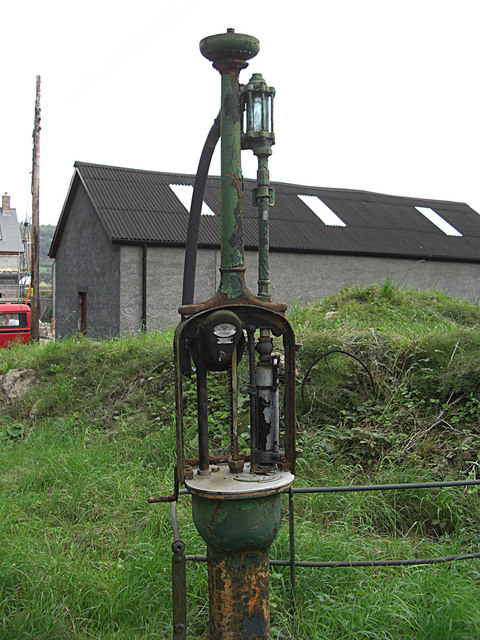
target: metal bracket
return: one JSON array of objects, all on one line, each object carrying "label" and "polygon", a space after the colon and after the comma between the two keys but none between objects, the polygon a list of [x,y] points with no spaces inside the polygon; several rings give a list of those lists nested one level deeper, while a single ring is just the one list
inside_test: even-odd
[{"label": "metal bracket", "polygon": [[151,497],[147,499],[148,503],[163,503],[168,502],[173,503],[177,501],[179,493],[179,483],[177,467],[175,467],[174,472],[174,491],[171,495]]},{"label": "metal bracket", "polygon": [[174,540],[172,544],[172,598],[173,620],[173,631],[172,640],[186,640],[187,636],[186,607],[186,567],[185,544],[181,539],[178,528],[176,509],[176,501],[170,505],[171,524],[174,536]]},{"label": "metal bracket", "polygon": [[268,198],[268,205],[272,208],[275,204],[275,191],[273,187],[263,187],[262,186],[253,188],[252,193],[252,203],[254,206],[258,206],[258,198]]}]

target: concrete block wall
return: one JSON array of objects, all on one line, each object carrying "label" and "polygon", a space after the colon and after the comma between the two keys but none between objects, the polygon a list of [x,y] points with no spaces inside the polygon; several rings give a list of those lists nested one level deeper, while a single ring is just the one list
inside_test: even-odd
[{"label": "concrete block wall", "polygon": [[[421,290],[430,289],[439,289],[459,298],[465,298],[475,302],[480,298],[480,264],[348,256],[336,256],[271,252],[270,265],[273,300],[285,302],[289,305],[315,302],[346,287],[363,286],[384,282],[388,276],[395,283]],[[154,330],[175,326],[179,320],[178,307],[181,303],[183,276],[184,252],[183,248],[149,247],[147,251],[147,330]],[[120,333],[124,335],[138,331],[141,325],[142,262],[142,247],[121,246],[121,278]],[[201,248],[198,252],[195,294],[195,301],[199,302],[210,298],[218,288],[219,282],[220,250]],[[247,285],[252,293],[257,293],[257,252],[247,251],[245,256]]]},{"label": "concrete block wall", "polygon": [[60,338],[76,334],[80,328],[79,292],[86,292],[87,314],[87,335],[94,338],[104,338],[119,334],[120,247],[111,243],[93,208],[89,199],[83,189],[78,189],[63,231],[62,241],[57,251],[55,270],[55,304],[56,336]]}]

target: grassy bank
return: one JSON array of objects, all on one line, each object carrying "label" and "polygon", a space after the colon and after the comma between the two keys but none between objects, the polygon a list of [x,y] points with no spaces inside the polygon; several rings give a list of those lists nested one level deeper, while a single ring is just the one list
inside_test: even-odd
[{"label": "grassy bank", "polygon": [[[147,497],[171,492],[174,460],[172,333],[101,342],[83,340],[13,347],[0,353],[0,373],[5,393],[0,392],[0,539],[0,638],[39,639],[161,639],[171,637],[170,549],[171,535],[167,505],[147,505]],[[298,354],[298,381],[317,360],[304,386],[304,403],[298,396],[298,441],[305,454],[298,464],[297,486],[429,481],[477,477],[480,446],[480,308],[433,292],[417,293],[387,283],[380,286],[344,291],[318,305],[291,309],[290,317],[303,348]],[[480,618],[476,596],[480,575],[478,560],[461,563],[411,568],[297,569],[297,616],[289,614],[288,568],[272,570],[272,637],[280,640],[453,639],[472,640],[480,636]],[[480,511],[476,490],[444,488],[433,491],[412,490],[381,493],[328,494],[295,497],[297,560],[342,560],[431,557],[478,550]],[[206,567],[188,566],[189,638],[206,639],[208,625]],[[192,522],[188,497],[182,497],[178,507],[181,532],[189,553],[205,553]],[[220,451],[225,442],[222,386],[218,383],[210,421],[218,435],[215,445]],[[288,558],[288,529],[284,526],[272,548],[272,558]],[[194,442],[194,402],[187,422],[187,445]]]}]

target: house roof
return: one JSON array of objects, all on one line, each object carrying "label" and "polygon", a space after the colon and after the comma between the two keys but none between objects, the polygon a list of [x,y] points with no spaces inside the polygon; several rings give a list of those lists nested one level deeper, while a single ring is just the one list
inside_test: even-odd
[{"label": "house roof", "polygon": [[[280,251],[379,256],[480,262],[480,216],[465,203],[395,196],[363,191],[327,188],[274,182],[275,205],[270,212],[270,249]],[[190,175],[140,170],[76,162],[74,175],[50,250],[50,257],[55,257],[74,194],[80,183],[84,187],[109,238],[115,243],[145,243],[170,246],[185,246],[188,223],[188,211],[169,185],[194,185],[195,176]],[[199,234],[199,247],[219,247],[220,231],[220,178],[212,176],[207,179],[204,201],[216,215],[202,215]],[[257,212],[252,203],[251,193],[256,181],[245,179],[244,184],[244,242],[247,249],[257,248]],[[339,217],[345,226],[326,225],[299,196],[316,196]],[[462,235],[448,235],[423,215],[416,207],[431,208]]]},{"label": "house roof", "polygon": [[23,246],[15,208],[4,211],[0,207],[0,253],[15,254],[23,251]]}]

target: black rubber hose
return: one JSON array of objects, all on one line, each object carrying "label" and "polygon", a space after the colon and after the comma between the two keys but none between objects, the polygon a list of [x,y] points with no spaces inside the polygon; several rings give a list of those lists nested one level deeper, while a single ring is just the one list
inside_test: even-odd
[{"label": "black rubber hose", "polygon": [[186,305],[193,304],[194,298],[196,263],[200,218],[205,188],[211,161],[216,145],[220,137],[220,112],[214,122],[206,139],[200,158],[195,179],[190,210],[185,254],[183,284],[182,301],[182,305]]},{"label": "black rubber hose", "polygon": [[320,361],[320,360],[326,358],[329,354],[337,353],[349,356],[360,364],[368,375],[373,389],[374,395],[376,395],[376,389],[374,381],[371,373],[364,363],[358,358],[352,354],[346,351],[338,349],[334,349],[327,352],[323,353],[317,358],[314,361],[307,370],[304,376],[303,380],[301,384],[301,394],[302,402],[305,408],[306,402],[305,404],[304,392],[305,386],[310,374],[312,370]]}]

